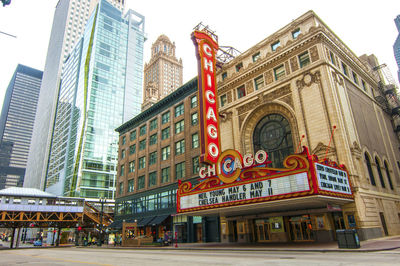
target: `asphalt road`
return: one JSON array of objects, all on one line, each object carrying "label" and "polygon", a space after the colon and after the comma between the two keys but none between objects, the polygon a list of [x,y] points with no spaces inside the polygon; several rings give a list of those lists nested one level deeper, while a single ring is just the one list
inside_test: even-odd
[{"label": "asphalt road", "polygon": [[278,265],[347,265],[392,265],[400,265],[400,250],[376,252],[312,252],[272,251],[242,251],[208,250],[181,250],[167,249],[163,250],[139,249],[112,249],[90,248],[42,248],[28,249],[0,250],[0,265],[108,265],[155,265],[159,266],[178,265]]}]

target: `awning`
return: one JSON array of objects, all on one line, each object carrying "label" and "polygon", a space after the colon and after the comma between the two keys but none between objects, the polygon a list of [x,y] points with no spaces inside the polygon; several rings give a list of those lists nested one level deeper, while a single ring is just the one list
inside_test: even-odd
[{"label": "awning", "polygon": [[141,227],[144,226],[145,226],[155,217],[153,216],[149,217],[146,217],[141,220],[137,222],[137,226]]},{"label": "awning", "polygon": [[115,221],[108,226],[108,228],[119,229],[123,228],[122,227],[122,220],[119,220]]},{"label": "awning", "polygon": [[166,219],[170,216],[168,215],[161,215],[163,216],[159,216],[153,217],[155,218],[148,223],[150,225],[156,225],[160,224]]}]

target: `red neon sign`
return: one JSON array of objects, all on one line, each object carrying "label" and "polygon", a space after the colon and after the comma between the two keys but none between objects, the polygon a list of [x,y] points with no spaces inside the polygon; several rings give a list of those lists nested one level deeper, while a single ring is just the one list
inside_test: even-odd
[{"label": "red neon sign", "polygon": [[220,153],[219,118],[218,120],[218,99],[215,79],[216,65],[215,56],[218,49],[218,45],[206,32],[198,31],[194,31],[192,34],[192,39],[196,48],[196,54],[198,61],[198,70],[199,74],[198,83],[198,89],[200,113],[200,131],[201,154],[200,158],[201,162],[205,162],[211,164],[215,164],[218,160]]}]

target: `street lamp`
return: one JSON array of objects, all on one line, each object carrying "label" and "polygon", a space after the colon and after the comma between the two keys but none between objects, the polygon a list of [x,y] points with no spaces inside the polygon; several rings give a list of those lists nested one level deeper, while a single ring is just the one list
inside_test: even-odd
[{"label": "street lamp", "polygon": [[100,238],[98,244],[98,246],[102,246],[103,240],[103,211],[104,203],[106,202],[106,198],[100,198],[99,200],[101,205],[100,220]]}]

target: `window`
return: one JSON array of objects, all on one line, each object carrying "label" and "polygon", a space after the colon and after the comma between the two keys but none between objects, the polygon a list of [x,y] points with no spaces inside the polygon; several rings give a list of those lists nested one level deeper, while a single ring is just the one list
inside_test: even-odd
[{"label": "window", "polygon": [[143,157],[139,158],[139,164],[138,168],[141,169],[145,168],[146,164],[146,157]]},{"label": "window", "polygon": [[199,137],[198,133],[196,133],[192,135],[192,148],[198,148],[199,146]]},{"label": "window", "polygon": [[300,28],[295,29],[297,30],[292,31],[292,35],[293,39],[296,39],[299,35],[301,33]]},{"label": "window", "polygon": [[129,163],[129,173],[131,173],[135,171],[135,160],[131,161]]},{"label": "window", "polygon": [[191,125],[194,126],[198,124],[198,113],[196,112],[197,113],[193,113],[191,116]]},{"label": "window", "polygon": [[221,77],[222,75],[222,80],[224,81],[227,77],[227,72],[226,72],[222,73]]},{"label": "window", "polygon": [[348,76],[348,72],[347,67],[342,61],[341,65],[342,63],[342,67],[343,73],[347,76]]},{"label": "window", "polygon": [[185,177],[185,162],[182,162],[177,164],[175,166],[176,179],[178,180],[181,179]]},{"label": "window", "polygon": [[260,52],[258,52],[252,56],[253,63],[254,62],[256,62],[260,57]]},{"label": "window", "polygon": [[179,122],[175,123],[175,134],[177,134],[184,131],[184,120],[180,120]]},{"label": "window", "polygon": [[150,131],[151,131],[157,128],[157,119],[153,119],[155,120],[150,121]]},{"label": "window", "polygon": [[273,113],[265,116],[258,122],[256,126],[253,134],[253,138],[254,152],[257,152],[259,150],[263,150],[267,152],[269,157],[268,158],[272,163],[272,167],[283,167],[283,162],[285,158],[289,155],[293,153],[293,143],[290,124],[286,118],[279,114]]},{"label": "window", "polygon": [[369,155],[366,152],[365,154],[365,159],[367,166],[368,172],[370,179],[371,184],[374,186],[376,186],[376,184],[372,168]]},{"label": "window", "polygon": [[165,167],[167,168],[163,168],[162,170],[161,183],[165,183],[170,181],[170,167]]},{"label": "window", "polygon": [[124,174],[124,165],[121,165],[120,168],[120,176],[123,176]]},{"label": "window", "polygon": [[278,39],[278,41],[272,44],[271,47],[272,51],[276,51],[276,49],[280,46],[280,42]]},{"label": "window", "polygon": [[122,145],[125,145],[126,143],[126,136],[123,136],[122,139]]},{"label": "window", "polygon": [[336,65],[335,58],[334,59],[334,54],[331,52],[329,52],[330,57],[331,61],[332,64]]},{"label": "window", "polygon": [[150,138],[149,145],[153,145],[157,143],[157,133],[156,133],[150,136]]},{"label": "window", "polygon": [[135,153],[136,151],[136,144],[134,144],[130,146],[129,149],[129,154],[131,155]]},{"label": "window", "polygon": [[145,139],[139,142],[139,150],[144,150],[146,147],[146,139]]},{"label": "window", "polygon": [[286,76],[284,65],[283,64],[279,66],[274,69],[275,80],[279,80]]},{"label": "window", "polygon": [[191,98],[191,108],[193,108],[197,107],[198,103],[197,102],[197,95],[193,96]]},{"label": "window", "polygon": [[358,77],[356,73],[352,71],[352,74],[354,82],[358,85],[359,84]]},{"label": "window", "polygon": [[184,111],[184,104],[182,103],[180,104],[179,105],[175,107],[175,117],[177,117],[181,115],[183,115]]},{"label": "window", "polygon": [[144,126],[140,127],[140,136],[142,136],[146,134],[146,125],[142,125]]},{"label": "window", "polygon": [[175,154],[178,155],[183,154],[185,151],[185,140],[183,140],[185,139],[181,140],[175,143]]},{"label": "window", "polygon": [[243,67],[243,63],[242,62],[240,63],[235,66],[236,70],[236,72],[239,72]]},{"label": "window", "polygon": [[302,68],[310,64],[310,60],[309,56],[308,51],[307,51],[303,53],[298,56],[300,65],[300,68]]},{"label": "window", "polygon": [[220,98],[220,105],[221,107],[225,106],[225,105],[227,102],[227,95],[225,94],[223,95],[221,95]]},{"label": "window", "polygon": [[130,179],[129,181],[128,179],[128,191],[126,192],[130,193],[128,192],[133,192],[134,190],[134,179]]},{"label": "window", "polygon": [[157,163],[157,151],[150,153],[149,156],[149,165],[152,165]]},{"label": "window", "polygon": [[383,177],[381,169],[380,162],[377,157],[375,157],[375,161],[378,173],[378,174],[382,188],[385,188],[384,178]]},{"label": "window", "polygon": [[136,139],[136,130],[135,130],[131,132],[130,133],[130,141],[132,141]]},{"label": "window", "polygon": [[389,169],[387,161],[384,161],[384,163],[386,174],[389,184],[391,190],[394,190],[393,184],[391,178]]},{"label": "window", "polygon": [[263,87],[264,83],[263,75],[262,75],[258,77],[254,80],[255,86],[255,90],[257,90]]},{"label": "window", "polygon": [[192,164],[193,168],[192,170],[192,174],[198,174],[199,172],[199,157],[195,157],[193,158],[192,159]]},{"label": "window", "polygon": [[243,85],[238,88],[237,89],[237,95],[238,99],[239,99],[245,96],[246,95],[245,86],[246,85]]},{"label": "window", "polygon": [[139,176],[138,179],[138,190],[145,188],[145,176],[143,175],[144,176]]},{"label": "window", "polygon": [[164,140],[170,137],[170,127],[166,127],[168,128],[163,129],[161,133],[162,133],[162,140]]},{"label": "window", "polygon": [[149,173],[149,187],[155,186],[156,184],[157,176],[157,172],[151,172],[153,173]]},{"label": "window", "polygon": [[121,196],[124,192],[123,189],[124,191],[124,186],[123,182],[120,182],[119,185],[119,193]]},{"label": "window", "polygon": [[162,115],[162,124],[168,123],[170,120],[170,111],[167,112],[163,114]]},{"label": "window", "polygon": [[367,89],[366,84],[364,80],[361,80],[362,86],[365,92],[367,91]]},{"label": "window", "polygon": [[125,149],[122,149],[121,152],[121,159],[124,159],[125,157]]},{"label": "window", "polygon": [[167,160],[170,156],[170,146],[169,146],[162,148],[162,160]]}]

